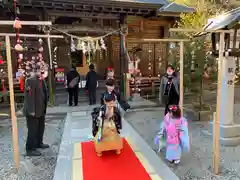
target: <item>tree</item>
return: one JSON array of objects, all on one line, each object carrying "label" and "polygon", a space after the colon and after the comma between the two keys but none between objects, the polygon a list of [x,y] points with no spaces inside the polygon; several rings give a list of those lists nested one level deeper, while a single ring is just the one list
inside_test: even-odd
[{"label": "tree", "polygon": [[[200,109],[201,111],[203,107],[203,81],[205,77],[204,75],[208,69],[207,70],[207,65],[211,67],[214,63],[211,58],[207,55],[209,48],[211,44],[209,40],[210,40],[208,36],[202,36],[197,38],[193,38],[195,32],[184,32],[180,33],[175,33],[171,35],[176,36],[179,38],[190,38],[192,42],[185,43],[184,66],[184,84],[185,90],[188,89],[198,94],[198,98]],[[214,0],[177,0],[174,2],[181,4],[189,6],[196,8],[196,13],[181,14],[180,18],[176,25],[178,28],[189,29],[202,29],[207,23],[209,19],[223,11],[221,5],[217,5]],[[191,74],[191,76],[188,75]]]}]

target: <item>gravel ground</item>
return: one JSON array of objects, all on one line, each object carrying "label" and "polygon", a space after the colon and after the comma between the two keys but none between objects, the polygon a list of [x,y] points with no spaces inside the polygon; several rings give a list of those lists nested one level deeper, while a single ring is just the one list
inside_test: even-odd
[{"label": "gravel ground", "polygon": [[25,152],[24,148],[26,139],[26,135],[27,131],[26,127],[25,118],[18,118],[19,140],[20,149],[21,163],[19,172],[16,172],[16,169],[14,167],[13,155],[12,144],[12,139],[10,121],[8,120],[0,120],[0,171],[1,177],[0,175],[0,180],[52,180],[54,172],[56,162],[64,124],[66,114],[50,114],[46,116],[46,127],[44,137],[44,143],[50,144],[51,148],[42,151],[43,155],[40,157],[32,157],[34,158],[25,157]]},{"label": "gravel ground", "polygon": [[[212,137],[207,135],[202,131],[206,130],[207,122],[190,122],[189,125],[191,140],[191,153],[182,155],[181,165],[175,166],[168,164],[173,171],[181,180],[240,180],[240,146],[236,147],[221,147],[221,155],[220,153],[221,161],[221,166],[220,170],[221,172],[219,176],[213,175],[211,166],[212,162]],[[138,112],[131,112],[127,113],[125,118],[133,127],[146,141],[155,151],[157,148],[153,142],[154,137],[157,131],[159,131],[159,125],[161,120],[163,116],[163,112],[160,108],[155,110]],[[163,154],[160,154],[161,158],[163,158]]]}]

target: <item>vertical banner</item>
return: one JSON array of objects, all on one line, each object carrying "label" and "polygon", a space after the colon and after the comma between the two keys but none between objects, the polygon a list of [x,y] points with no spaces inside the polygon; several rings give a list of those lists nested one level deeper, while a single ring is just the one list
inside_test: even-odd
[{"label": "vertical banner", "polygon": [[57,83],[64,83],[65,81],[65,79],[64,68],[56,68],[55,71],[55,78]]}]

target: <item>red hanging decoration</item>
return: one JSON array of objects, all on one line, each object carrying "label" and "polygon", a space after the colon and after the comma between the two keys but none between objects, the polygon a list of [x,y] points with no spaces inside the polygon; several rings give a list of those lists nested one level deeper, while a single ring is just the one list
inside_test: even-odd
[{"label": "red hanging decoration", "polygon": [[[4,64],[4,60],[1,54],[0,55],[0,65]],[[0,49],[1,49],[3,44],[2,43],[1,41],[0,43]]]},{"label": "red hanging decoration", "polygon": [[[16,42],[15,49],[18,53],[17,57],[16,57],[17,59],[18,67],[21,71],[23,67],[23,54],[20,53],[23,51],[23,48],[21,44],[22,43],[20,39],[20,29],[22,28],[20,20],[18,17],[17,6],[17,0],[14,0],[14,5],[13,3],[14,7],[15,17],[15,21],[13,25],[14,28],[16,33]],[[20,90],[23,87],[21,87],[22,85],[21,84],[23,84],[21,81],[21,77],[20,79]]]},{"label": "red hanging decoration", "polygon": [[4,64],[4,61],[2,56],[0,54],[0,65]]},{"label": "red hanging decoration", "polygon": [[24,92],[24,77],[22,77],[24,76],[20,77],[20,85],[19,83],[20,87],[20,91],[23,92]]}]

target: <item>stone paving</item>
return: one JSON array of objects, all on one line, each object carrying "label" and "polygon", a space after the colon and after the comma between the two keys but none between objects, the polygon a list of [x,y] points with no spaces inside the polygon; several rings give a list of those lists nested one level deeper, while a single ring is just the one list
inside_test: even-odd
[{"label": "stone paving", "polygon": [[[73,180],[72,178],[76,177],[75,170],[72,175],[73,169],[77,170],[74,164],[74,144],[79,143],[83,141],[88,141],[92,139],[91,130],[91,118],[90,114],[92,109],[88,107],[81,107],[81,109],[76,112],[72,111],[73,112],[68,112],[64,129],[63,135],[56,167],[55,171],[55,175],[53,180]],[[158,157],[154,152],[131,126],[123,119],[123,130],[120,134],[125,137],[130,137],[133,141],[139,148],[141,152],[155,171],[154,172],[164,180],[179,180],[176,176]],[[81,169],[80,164],[79,166],[79,172]]]},{"label": "stone paving", "polygon": [[56,162],[58,153],[59,145],[61,141],[62,129],[63,129],[64,121],[66,114],[60,113],[56,114],[48,114],[46,117],[46,127],[44,137],[44,142],[49,144],[51,147],[41,152],[44,154],[40,157],[32,157],[34,158],[25,157],[25,144],[27,131],[26,126],[26,121],[24,117],[18,118],[19,139],[20,151],[20,157],[21,159],[19,172],[17,173],[15,167],[14,169],[12,142],[11,122],[9,119],[1,120],[0,123],[0,180],[52,180]]},{"label": "stone paving", "polygon": [[[173,166],[168,164],[173,171],[181,180],[226,180],[240,180],[240,146],[236,147],[221,147],[221,151],[220,155],[221,159],[221,172],[219,176],[214,175],[211,168],[212,158],[212,137],[207,135],[203,132],[207,127],[207,122],[189,122],[189,126],[191,139],[191,153],[183,155],[181,163],[179,166]],[[159,130],[159,125],[162,119],[163,115],[163,108],[153,108],[150,110],[130,112],[125,115],[125,120],[129,122],[133,127],[145,140],[152,148],[152,149],[156,150],[157,148],[154,144],[153,140],[155,135]],[[163,155],[161,154],[161,158],[163,159]]]}]

